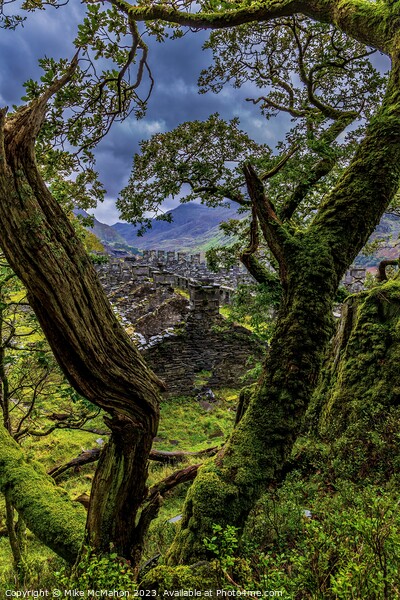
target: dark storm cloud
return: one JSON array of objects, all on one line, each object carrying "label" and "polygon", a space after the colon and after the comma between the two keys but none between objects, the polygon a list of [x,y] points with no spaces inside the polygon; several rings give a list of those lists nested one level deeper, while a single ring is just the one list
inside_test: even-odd
[{"label": "dark storm cloud", "polygon": [[[227,87],[219,95],[198,93],[197,80],[201,70],[208,67],[211,61],[211,52],[202,51],[202,46],[207,37],[207,33],[201,32],[196,34],[188,33],[181,39],[169,40],[161,44],[151,38],[147,40],[149,47],[149,63],[155,82],[146,117],[139,121],[132,117],[123,123],[115,125],[107,137],[101,143],[96,152],[98,170],[107,191],[107,201],[96,212],[99,219],[108,222],[113,222],[118,219],[113,202],[128,180],[134,153],[139,150],[139,142],[157,132],[170,130],[185,121],[196,119],[207,119],[210,114],[217,112],[227,119],[237,116],[241,119],[241,127],[259,142],[275,143],[278,124],[267,123],[260,115],[256,106],[246,103],[245,98],[260,91],[249,88],[237,90]],[[29,16],[25,26],[15,31],[1,31],[0,46],[0,101],[2,105],[18,103],[23,91],[23,81],[40,76],[37,60],[42,56],[71,57],[74,51],[72,42],[76,34],[78,22],[83,10],[82,6],[70,4],[62,9],[41,11]],[[173,204],[168,201],[168,209]]]},{"label": "dark storm cloud", "polygon": [[[245,98],[261,92],[250,85],[238,90],[227,87],[219,94],[198,94],[197,80],[201,70],[209,66],[211,59],[210,53],[202,51],[202,45],[206,38],[206,33],[187,35],[181,39],[170,41],[160,44],[150,40],[149,62],[155,82],[145,119],[139,121],[132,119],[116,126],[99,147],[97,153],[98,167],[107,182],[108,193],[115,197],[128,180],[134,153],[139,152],[139,141],[148,138],[155,133],[168,131],[185,121],[196,119],[200,120],[207,119],[211,113],[218,112],[227,119],[239,117],[243,128],[257,141],[274,145],[278,134],[276,127],[261,117],[258,108],[247,102]],[[168,209],[175,204],[168,203]]]},{"label": "dark storm cloud", "polygon": [[44,56],[53,56],[57,58],[66,57],[72,57],[74,50],[72,43],[77,31],[77,25],[83,8],[73,6],[57,10],[38,11],[29,15],[23,26],[18,27],[15,31],[0,30],[0,97],[2,102],[7,104],[18,103],[24,92],[23,83],[30,78],[37,78],[41,71],[38,65],[38,59]]}]

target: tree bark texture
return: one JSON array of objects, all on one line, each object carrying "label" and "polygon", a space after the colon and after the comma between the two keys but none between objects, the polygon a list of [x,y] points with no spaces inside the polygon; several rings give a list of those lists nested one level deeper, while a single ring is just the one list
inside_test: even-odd
[{"label": "tree bark texture", "polygon": [[147,460],[159,420],[158,393],[160,382],[148,368],[113,313],[88,256],[65,215],[46,187],[38,171],[35,159],[34,143],[44,119],[48,100],[63,84],[61,80],[55,82],[43,96],[7,117],[5,109],[0,112],[0,244],[8,261],[28,290],[28,297],[57,360],[70,382],[78,392],[108,413],[107,423],[111,430],[111,436],[103,454],[93,483],[92,500],[87,523],[88,540],[97,550],[108,551],[111,543],[121,556],[132,558],[137,537],[136,522],[137,510],[146,496]]}]

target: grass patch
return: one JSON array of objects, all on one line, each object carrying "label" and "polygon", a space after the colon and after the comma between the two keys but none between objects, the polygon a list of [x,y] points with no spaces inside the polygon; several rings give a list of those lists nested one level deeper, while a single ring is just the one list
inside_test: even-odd
[{"label": "grass patch", "polygon": [[233,426],[238,398],[237,392],[226,390],[221,390],[216,393],[216,402],[212,404],[212,410],[204,409],[199,401],[186,397],[171,398],[162,402],[160,424],[157,437],[154,445],[155,449],[171,451],[175,450],[196,451],[215,445],[222,444],[231,431]]}]

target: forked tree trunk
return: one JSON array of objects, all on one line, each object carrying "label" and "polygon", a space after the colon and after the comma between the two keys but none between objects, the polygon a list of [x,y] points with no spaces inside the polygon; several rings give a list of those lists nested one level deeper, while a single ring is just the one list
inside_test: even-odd
[{"label": "forked tree trunk", "polygon": [[35,160],[34,142],[44,119],[48,100],[66,81],[70,74],[55,82],[43,96],[6,118],[6,110],[0,111],[0,244],[9,263],[27,288],[29,300],[57,360],[68,379],[78,392],[108,413],[107,422],[111,430],[111,435],[94,478],[91,503],[87,524],[87,538],[97,551],[108,551],[111,544],[117,553],[129,559],[135,558],[142,545],[143,526],[138,524],[137,513],[146,495],[147,461],[159,420],[158,391],[161,383],[147,367],[126,333],[115,317],[87,254],[68,220],[40,177]]},{"label": "forked tree trunk", "polygon": [[280,266],[284,296],[264,373],[247,410],[222,452],[201,469],[187,497],[180,529],[170,550],[169,559],[170,564],[189,563],[208,557],[202,539],[211,535],[213,523],[242,526],[252,505],[268,484],[279,481],[282,469],[291,452],[295,440],[300,430],[312,392],[315,387],[323,354],[332,333],[332,304],[339,281],[378,223],[384,211],[397,191],[400,183],[400,79],[398,53],[393,58],[393,67],[382,106],[369,125],[365,136],[351,164],[320,208],[306,232],[293,234],[280,223],[266,197],[251,184],[252,172],[248,169],[248,188],[253,201],[257,203],[257,215],[264,234]]}]

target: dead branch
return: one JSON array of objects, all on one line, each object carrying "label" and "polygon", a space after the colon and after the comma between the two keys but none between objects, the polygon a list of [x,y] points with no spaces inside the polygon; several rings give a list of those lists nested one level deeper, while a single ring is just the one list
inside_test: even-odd
[{"label": "dead branch", "polygon": [[285,283],[287,276],[287,270],[286,259],[284,249],[284,242],[286,241],[287,235],[277,215],[273,204],[265,192],[263,183],[250,163],[244,164],[243,171],[245,176],[248,192],[253,205],[265,239],[279,266],[281,281]]},{"label": "dead branch", "polygon": [[95,448],[83,452],[77,457],[68,462],[63,465],[57,466],[48,471],[48,475],[50,475],[54,478],[56,478],[69,469],[79,467],[90,463],[95,462],[99,459],[102,449],[103,448]]},{"label": "dead branch", "polygon": [[[193,456],[198,456],[209,457],[215,455],[220,448],[216,446],[197,452],[186,452],[182,451],[172,452],[155,450],[151,450],[149,458],[151,460],[163,463],[174,464],[183,461],[187,458]],[[66,471],[72,468],[80,467],[98,460],[103,449],[99,447],[84,451],[79,456],[64,464],[52,468],[48,473],[50,475],[54,478],[58,477]]]},{"label": "dead branch", "polygon": [[255,254],[258,249],[259,244],[258,223],[257,216],[254,205],[252,208],[252,220],[250,224],[250,235],[249,244],[243,251],[240,256],[240,259],[243,264],[256,281],[261,284],[263,283],[273,286],[279,285],[277,277],[263,265],[261,261],[257,259]]},{"label": "dead branch", "polygon": [[215,447],[208,448],[201,451],[195,452],[176,451],[176,452],[161,451],[152,449],[150,453],[150,459],[159,462],[173,464],[183,461],[187,458],[192,456],[196,457],[198,456],[209,457],[215,455],[219,451],[219,447],[215,446]]},{"label": "dead branch", "polygon": [[200,464],[191,465],[185,468],[176,471],[155,485],[150,489],[148,494],[150,498],[154,496],[159,495],[163,496],[169,491],[178,485],[185,482],[189,481],[193,481],[197,475],[199,467],[203,464],[199,463]]}]

